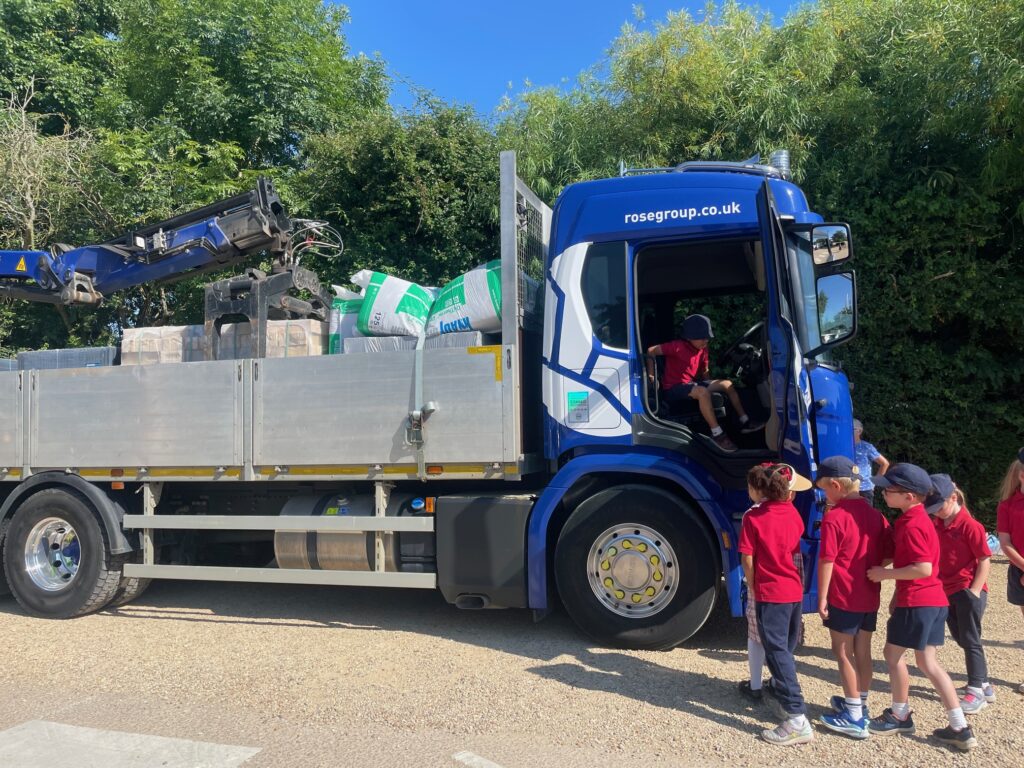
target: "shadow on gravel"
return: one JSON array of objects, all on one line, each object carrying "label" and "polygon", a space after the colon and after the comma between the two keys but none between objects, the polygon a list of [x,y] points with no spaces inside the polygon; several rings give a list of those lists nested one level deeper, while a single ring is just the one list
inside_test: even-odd
[{"label": "shadow on gravel", "polygon": [[[446,603],[438,592],[425,590],[373,589],[315,586],[235,584],[226,583],[155,581],[141,598],[125,606],[105,610],[101,614],[127,620],[169,620],[204,623],[287,626],[327,630],[358,628],[362,630],[403,631],[441,636],[531,658],[546,659],[592,648],[595,644],[582,634],[563,611],[555,610],[541,622],[535,622],[531,611],[520,609],[465,611]],[[720,647],[745,648],[745,620],[730,618],[722,600],[704,627],[681,648]],[[0,597],[0,611],[24,613],[12,598]]]},{"label": "shadow on gravel", "polygon": [[[546,663],[528,668],[531,673],[569,686],[616,694],[658,706],[687,712],[722,725],[750,732],[749,721],[743,721],[733,682],[658,665],[655,654],[640,659],[635,653],[601,649],[580,633],[564,612],[556,611],[538,624],[527,610],[462,611],[446,603],[438,592],[414,590],[381,590],[335,587],[155,581],[145,594],[129,605],[104,611],[100,614],[126,623],[164,621],[300,628],[315,635],[329,633],[350,628],[431,635],[504,652],[544,663],[564,658],[566,663]],[[683,647],[745,648],[745,619],[731,619],[723,600],[704,628]],[[0,612],[25,614],[11,597],[0,597]]]},{"label": "shadow on gravel", "polygon": [[574,654],[578,664],[570,663],[539,666],[530,670],[538,676],[576,688],[617,694],[659,707],[681,711],[739,731],[751,732],[750,723],[736,715],[738,700],[734,682],[719,679],[704,674],[664,667],[641,658],[615,651],[598,652],[584,650]]}]

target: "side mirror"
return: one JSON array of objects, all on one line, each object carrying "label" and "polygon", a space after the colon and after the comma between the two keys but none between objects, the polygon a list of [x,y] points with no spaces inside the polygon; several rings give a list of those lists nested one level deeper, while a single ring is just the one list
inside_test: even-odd
[{"label": "side mirror", "polygon": [[816,266],[847,260],[852,256],[852,244],[849,226],[845,224],[822,224],[814,226],[811,232],[812,260]]},{"label": "side mirror", "polygon": [[829,347],[835,346],[852,338],[856,331],[857,322],[855,281],[853,272],[839,272],[819,277],[816,281],[817,312],[820,346],[808,353],[809,358]]}]

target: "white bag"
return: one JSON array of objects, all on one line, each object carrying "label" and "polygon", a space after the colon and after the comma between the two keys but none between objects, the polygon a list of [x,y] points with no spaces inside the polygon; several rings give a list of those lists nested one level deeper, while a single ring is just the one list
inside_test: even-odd
[{"label": "white bag", "polygon": [[362,270],[351,276],[351,282],[362,289],[363,302],[359,312],[357,326],[360,333],[367,336],[385,336],[422,335],[435,295],[431,290],[405,280],[370,270]]},{"label": "white bag", "polygon": [[332,286],[335,296],[332,305],[329,318],[329,354],[336,354],[344,352],[344,339],[362,336],[357,327],[358,315],[363,303],[363,298],[361,294],[339,286]]},{"label": "white bag", "polygon": [[501,311],[502,303],[501,280],[501,261],[493,260],[455,278],[442,288],[431,310],[426,327],[426,335],[430,337],[449,333],[466,331],[496,332],[501,330]]}]

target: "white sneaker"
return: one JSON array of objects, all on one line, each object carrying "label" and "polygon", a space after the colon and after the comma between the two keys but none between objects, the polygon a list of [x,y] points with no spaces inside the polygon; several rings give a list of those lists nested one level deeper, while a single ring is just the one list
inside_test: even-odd
[{"label": "white sneaker", "polygon": [[[996,702],[997,696],[995,689],[991,684],[987,684],[983,689],[984,699],[987,703],[992,704]],[[964,699],[968,692],[966,687],[957,689],[958,698]]]},{"label": "white sneaker", "polygon": [[964,714],[975,714],[989,705],[984,696],[979,697],[973,693],[969,692],[959,701]]},{"label": "white sneaker", "polygon": [[774,729],[763,730],[761,734],[762,738],[772,744],[790,746],[808,743],[814,739],[814,733],[809,721],[800,729],[793,727],[787,719]]}]

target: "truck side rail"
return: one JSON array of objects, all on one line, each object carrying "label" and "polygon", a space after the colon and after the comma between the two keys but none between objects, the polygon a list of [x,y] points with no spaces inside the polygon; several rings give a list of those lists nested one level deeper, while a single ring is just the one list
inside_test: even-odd
[{"label": "truck side rail", "polygon": [[[128,578],[152,578],[262,583],[395,587],[433,589],[437,587],[437,574],[387,571],[383,535],[390,532],[413,532],[432,533],[436,530],[434,517],[386,516],[391,483],[375,482],[375,516],[199,515],[156,515],[155,511],[163,490],[163,483],[143,483],[143,514],[128,514],[123,517],[123,528],[140,530],[142,563],[125,563],[122,574]],[[157,564],[153,534],[154,530],[279,531],[357,533],[364,532],[374,534],[374,548],[370,570],[315,570],[296,568],[266,568]]]}]

